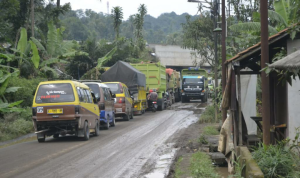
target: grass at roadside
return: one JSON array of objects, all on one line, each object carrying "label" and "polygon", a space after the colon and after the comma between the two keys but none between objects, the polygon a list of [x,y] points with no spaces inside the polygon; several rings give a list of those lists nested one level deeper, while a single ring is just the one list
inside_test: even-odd
[{"label": "grass at roadside", "polygon": [[31,118],[31,108],[27,107],[29,108],[23,109],[25,110],[20,113],[8,113],[3,116],[3,118],[0,118],[0,142],[10,140],[29,133],[33,131],[33,126]]},{"label": "grass at roadside", "polygon": [[[215,121],[215,109],[214,105],[211,105],[207,106],[205,110],[201,115],[199,122],[202,123],[214,123]],[[217,116],[218,117],[218,121],[222,120],[221,119],[221,115],[219,112]]]},{"label": "grass at roadside", "polygon": [[[257,163],[259,167],[260,167],[266,178],[270,178],[293,177],[300,177],[300,159],[298,153],[294,150],[284,141],[277,143],[277,145],[271,145],[267,146],[263,144],[260,144],[258,148],[252,153],[254,159]],[[296,146],[298,145],[293,145]]]},{"label": "grass at roadside", "polygon": [[175,178],[180,178],[183,173],[183,172],[180,168],[180,163],[182,162],[183,158],[181,157],[180,156],[175,165]]},{"label": "grass at roadside", "polygon": [[211,126],[206,126],[203,131],[203,134],[208,135],[218,135],[219,133],[217,129],[215,128],[217,127]]},{"label": "grass at roadside", "polygon": [[190,167],[191,174],[193,178],[218,178],[219,176],[213,166],[210,157],[205,153],[199,151],[195,153],[194,153],[191,158]]}]

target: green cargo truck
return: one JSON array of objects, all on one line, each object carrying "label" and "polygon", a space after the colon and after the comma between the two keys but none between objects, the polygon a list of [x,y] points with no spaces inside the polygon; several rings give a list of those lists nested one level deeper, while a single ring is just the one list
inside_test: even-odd
[{"label": "green cargo truck", "polygon": [[182,86],[182,91],[181,96],[182,102],[189,102],[191,98],[192,99],[201,99],[202,102],[207,102],[208,94],[208,79],[207,81],[208,75],[206,71],[207,70],[196,68],[191,67],[187,69],[183,69],[181,72]]},{"label": "green cargo truck", "polygon": [[156,89],[156,91],[158,95],[158,100],[157,102],[158,106],[158,110],[162,110],[166,108],[166,81],[167,83],[166,76],[166,68],[162,65],[159,63],[141,63],[137,64],[129,64],[140,71],[145,74],[146,78],[146,82],[147,94],[148,94],[150,89]]}]

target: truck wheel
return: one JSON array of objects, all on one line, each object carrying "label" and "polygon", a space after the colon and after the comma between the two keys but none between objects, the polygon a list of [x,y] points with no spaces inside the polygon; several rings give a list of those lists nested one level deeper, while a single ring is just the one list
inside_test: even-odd
[{"label": "truck wheel", "polygon": [[165,109],[164,101],[163,100],[161,106],[158,106],[158,111],[161,111]]},{"label": "truck wheel", "polygon": [[125,114],[123,117],[123,120],[128,121],[129,121],[129,119],[128,115]]},{"label": "truck wheel", "polygon": [[201,103],[205,103],[205,97],[204,95],[201,99]]},{"label": "truck wheel", "polygon": [[132,110],[130,117],[130,119],[134,119],[133,118],[134,115]]},{"label": "truck wheel", "polygon": [[104,127],[105,130],[109,130],[110,124],[109,119],[106,119],[106,121],[107,121],[105,126]]},{"label": "truck wheel", "polygon": [[42,138],[39,138],[37,137],[38,142],[40,143],[45,142],[46,135],[44,133]]},{"label": "truck wheel", "polygon": [[59,134],[55,134],[54,133],[53,138],[59,138]]},{"label": "truck wheel", "polygon": [[114,127],[115,125],[115,115],[113,113],[113,118],[111,123],[110,124],[111,127]]},{"label": "truck wheel", "polygon": [[181,98],[181,102],[184,103],[186,102],[185,97],[183,95]]},{"label": "truck wheel", "polygon": [[88,123],[86,120],[84,123],[84,128],[83,129],[84,133],[84,137],[82,138],[86,141],[89,140],[90,134],[89,130]]},{"label": "truck wheel", "polygon": [[100,134],[99,126],[99,122],[98,121],[95,127],[95,131],[94,135],[97,136],[101,135]]}]

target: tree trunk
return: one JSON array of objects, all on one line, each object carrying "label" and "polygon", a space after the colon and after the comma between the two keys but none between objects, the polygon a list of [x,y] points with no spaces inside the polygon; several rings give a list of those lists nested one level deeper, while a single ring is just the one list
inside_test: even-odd
[{"label": "tree trunk", "polygon": [[34,0],[31,0],[31,34],[32,32],[31,36],[34,37]]},{"label": "tree trunk", "polygon": [[57,0],[57,8],[61,7],[60,6],[60,0]]}]

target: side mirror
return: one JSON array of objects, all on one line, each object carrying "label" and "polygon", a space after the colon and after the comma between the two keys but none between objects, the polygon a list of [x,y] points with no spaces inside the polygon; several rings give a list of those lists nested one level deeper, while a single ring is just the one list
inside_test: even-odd
[{"label": "side mirror", "polygon": [[112,98],[116,98],[116,94],[112,94]]}]

